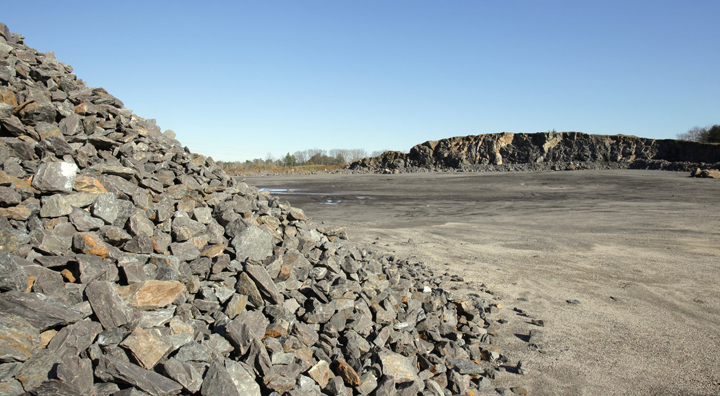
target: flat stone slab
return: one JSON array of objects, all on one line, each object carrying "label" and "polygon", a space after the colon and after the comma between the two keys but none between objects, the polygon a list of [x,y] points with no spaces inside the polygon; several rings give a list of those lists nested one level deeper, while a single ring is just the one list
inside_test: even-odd
[{"label": "flat stone slab", "polygon": [[0,362],[6,362],[23,361],[27,360],[40,345],[40,331],[22,317],[4,312],[0,314]]},{"label": "flat stone slab", "polygon": [[10,291],[5,293],[0,294],[0,311],[9,314],[13,314],[22,317],[39,330],[43,331],[55,326],[71,324],[83,318],[81,313],[65,305],[54,298],[38,293],[26,293],[15,291]]}]

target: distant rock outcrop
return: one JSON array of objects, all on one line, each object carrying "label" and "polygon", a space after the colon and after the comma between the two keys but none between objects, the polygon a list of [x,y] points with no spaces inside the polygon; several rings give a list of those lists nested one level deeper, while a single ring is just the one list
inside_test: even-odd
[{"label": "distant rock outcrop", "polygon": [[577,132],[543,133],[501,133],[449,138],[437,141],[430,141],[414,146],[407,154],[399,152],[386,152],[377,157],[364,159],[351,164],[349,169],[375,171],[408,171],[451,170],[455,169],[484,171],[499,170],[535,170],[595,168],[629,168],[634,167],[675,170],[688,170],[701,164],[720,164],[720,145],[698,143],[671,139],[659,140],[622,135],[593,135]]}]

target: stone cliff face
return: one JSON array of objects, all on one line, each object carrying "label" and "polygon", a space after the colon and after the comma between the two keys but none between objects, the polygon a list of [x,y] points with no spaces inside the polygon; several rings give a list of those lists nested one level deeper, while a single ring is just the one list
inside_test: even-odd
[{"label": "stone cliff face", "polygon": [[568,166],[595,167],[647,167],[667,169],[683,169],[693,163],[720,163],[720,145],[706,144],[669,139],[659,140],[622,135],[592,135],[576,132],[549,133],[501,133],[449,138],[438,141],[430,141],[414,146],[409,153],[387,152],[375,158],[365,158],[350,165],[351,169],[385,170],[462,169],[476,169],[480,170],[509,169],[515,165],[523,165],[520,169],[543,169],[554,166],[563,168]]}]

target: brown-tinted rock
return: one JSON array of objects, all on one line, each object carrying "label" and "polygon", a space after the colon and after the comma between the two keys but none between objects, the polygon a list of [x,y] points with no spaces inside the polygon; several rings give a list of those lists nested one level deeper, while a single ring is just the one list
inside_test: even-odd
[{"label": "brown-tinted rock", "polygon": [[128,299],[128,303],[132,306],[140,310],[146,310],[166,307],[176,300],[185,289],[184,285],[177,281],[149,280],[128,286],[118,288],[122,294],[127,294],[127,292],[132,291]]},{"label": "brown-tinted rock", "polygon": [[96,194],[100,194],[107,193],[106,189],[100,181],[96,178],[91,176],[83,175],[78,175],[75,180],[74,185],[74,190],[83,193]]},{"label": "brown-tinted rock", "polygon": [[40,345],[40,331],[22,317],[6,313],[0,313],[0,362],[26,361]]},{"label": "brown-tinted rock", "polygon": [[247,296],[248,300],[253,304],[260,307],[266,305],[255,282],[243,271],[238,277],[238,281],[236,285],[237,292],[242,295]]},{"label": "brown-tinted rock", "polygon": [[413,367],[413,366],[408,358],[399,354],[388,351],[381,351],[379,354],[383,369],[383,374],[390,377],[394,378],[396,383],[401,383],[414,381],[417,375],[417,369]]},{"label": "brown-tinted rock", "polygon": [[154,328],[150,329],[136,328],[120,345],[130,350],[141,366],[147,369],[152,369],[164,355],[173,346],[167,337],[162,335],[159,330]]},{"label": "brown-tinted rock", "polygon": [[24,221],[28,219],[33,213],[32,209],[25,205],[18,205],[13,207],[5,208],[0,208],[0,217],[5,217],[11,219],[20,221]]},{"label": "brown-tinted rock", "polygon": [[344,359],[340,358],[335,362],[335,366],[334,370],[335,374],[343,379],[347,385],[352,386],[360,386],[361,382],[360,378],[357,373]]},{"label": "brown-tinted rock", "polygon": [[327,385],[329,380],[334,377],[329,365],[326,361],[321,360],[316,364],[308,371],[308,375],[314,379],[320,387],[324,389]]},{"label": "brown-tinted rock", "polygon": [[110,252],[107,246],[97,234],[89,232],[75,234],[73,238],[73,247],[84,254],[93,254],[105,258]]}]

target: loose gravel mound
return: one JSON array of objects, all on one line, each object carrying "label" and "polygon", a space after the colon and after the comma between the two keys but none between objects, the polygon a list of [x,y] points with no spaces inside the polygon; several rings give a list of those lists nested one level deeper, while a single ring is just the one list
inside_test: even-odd
[{"label": "loose gravel mound", "polygon": [[441,279],[421,264],[412,264],[349,245],[344,228],[317,228],[300,209],[227,176],[211,159],[184,149],[171,133],[136,115],[103,89],[88,87],[50,53],[43,54],[25,46],[22,37],[0,24],[0,239],[0,395],[317,395],[415,395],[476,394],[493,389],[486,384],[502,358],[491,344],[484,315],[491,306],[476,295],[464,298],[438,288]]}]

